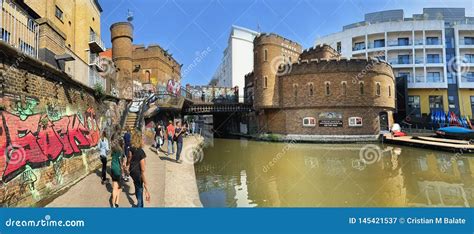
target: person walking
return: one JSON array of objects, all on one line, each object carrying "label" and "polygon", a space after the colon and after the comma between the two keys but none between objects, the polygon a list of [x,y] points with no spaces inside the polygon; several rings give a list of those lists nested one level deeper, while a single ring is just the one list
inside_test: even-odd
[{"label": "person walking", "polygon": [[125,167],[129,153],[131,145],[131,130],[129,126],[127,126],[125,130],[126,130],[123,137],[123,157],[122,164],[124,167],[123,173],[122,177],[125,182],[128,182],[129,180],[129,176]]},{"label": "person walking", "polygon": [[123,142],[123,138],[122,140],[119,136],[119,132],[116,132],[111,139],[112,149],[112,157],[111,168],[112,186],[113,190],[112,191],[112,203],[113,207],[117,208],[119,207],[118,202],[119,204],[120,193],[121,191],[120,182],[122,174],[122,166],[123,168],[122,159],[123,151],[122,151],[124,143]]},{"label": "person walking", "polygon": [[102,163],[101,179],[102,179],[101,183],[104,184],[105,184],[106,180],[106,175],[107,159],[107,155],[110,150],[109,143],[106,132],[105,131],[102,133],[102,137],[99,142],[100,159]]},{"label": "person walking", "polygon": [[157,123],[155,129],[155,141],[156,145],[155,147],[157,151],[160,150],[161,150],[162,142],[163,141],[162,136],[162,131],[163,133],[162,127],[160,123]]},{"label": "person walking", "polygon": [[195,122],[193,119],[191,122],[191,133],[192,135],[196,134],[195,123]]},{"label": "person walking", "polygon": [[143,145],[142,134],[137,130],[132,131],[131,146],[127,162],[128,162],[128,166],[131,178],[132,177],[135,189],[135,193],[137,201],[136,207],[144,207],[143,197],[143,193],[145,193],[145,199],[148,203],[150,200],[150,194],[148,190],[147,181],[145,173],[146,165],[145,161],[146,155],[143,149]]},{"label": "person walking", "polygon": [[172,121],[170,120],[168,125],[167,127],[167,131],[168,149],[167,151],[169,156],[169,154],[174,154],[174,143],[173,139],[175,134],[175,128]]},{"label": "person walking", "polygon": [[183,145],[183,135],[184,135],[186,131],[186,127],[182,127],[181,122],[178,122],[176,130],[175,137],[177,144],[176,162],[178,163],[182,163],[182,161],[180,159],[180,155],[182,151]]}]

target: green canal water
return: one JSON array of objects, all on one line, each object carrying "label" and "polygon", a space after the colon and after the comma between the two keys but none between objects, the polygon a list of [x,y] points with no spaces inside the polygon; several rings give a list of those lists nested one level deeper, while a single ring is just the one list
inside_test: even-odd
[{"label": "green canal water", "polygon": [[474,159],[472,154],[459,154],[383,144],[305,144],[261,142],[245,140],[214,139],[207,143],[202,160],[195,165],[201,201],[205,207],[386,207],[449,206],[470,207],[474,206]]}]

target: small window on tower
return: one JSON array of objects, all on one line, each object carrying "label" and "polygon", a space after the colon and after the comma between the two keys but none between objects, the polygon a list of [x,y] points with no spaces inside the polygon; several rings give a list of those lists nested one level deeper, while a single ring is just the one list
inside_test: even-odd
[{"label": "small window on tower", "polygon": [[267,88],[268,86],[268,79],[266,75],[264,78],[264,88]]},{"label": "small window on tower", "polygon": [[267,61],[268,57],[268,52],[265,48],[264,53],[264,61]]},{"label": "small window on tower", "polygon": [[58,19],[62,21],[63,19],[63,11],[57,6],[56,5],[55,11],[55,15]]}]

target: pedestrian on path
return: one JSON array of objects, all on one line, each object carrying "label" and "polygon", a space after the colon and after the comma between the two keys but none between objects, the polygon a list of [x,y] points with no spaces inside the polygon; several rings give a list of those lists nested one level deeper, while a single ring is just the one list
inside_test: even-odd
[{"label": "pedestrian on path", "polygon": [[107,159],[107,155],[110,150],[109,143],[106,132],[104,131],[101,138],[99,143],[100,159],[102,163],[102,173],[101,171],[102,184],[105,184],[106,180],[106,175]]},{"label": "pedestrian on path", "polygon": [[[131,145],[131,131],[129,126],[127,126],[126,129],[126,131],[123,137],[124,144],[123,151],[123,160],[122,165],[125,166],[126,164],[130,149]],[[129,178],[129,176],[127,173],[127,172],[126,168],[122,168],[125,169],[121,171],[123,171],[123,175],[122,176],[124,181],[127,182],[128,182]]]},{"label": "pedestrian on path", "polygon": [[167,125],[167,130],[168,148],[168,155],[170,154],[174,154],[174,144],[173,140],[175,133],[175,128],[172,121],[170,119],[168,126]]},{"label": "pedestrian on path", "polygon": [[112,205],[116,208],[118,208],[119,199],[121,191],[120,182],[122,174],[122,166],[123,168],[122,159],[123,152],[122,150],[124,146],[123,139],[121,139],[119,131],[116,131],[111,139],[112,149],[111,175],[112,179],[112,188],[113,186],[112,195]]},{"label": "pedestrian on path", "polygon": [[157,151],[160,150],[161,152],[161,147],[163,143],[163,129],[160,123],[157,123],[155,129],[155,142],[156,146],[155,147]]},{"label": "pedestrian on path", "polygon": [[181,122],[178,122],[176,130],[175,137],[177,144],[176,162],[179,163],[181,163],[180,156],[183,146],[183,136],[186,132],[186,127],[182,127]]},{"label": "pedestrian on path", "polygon": [[145,161],[146,155],[143,149],[143,137],[140,131],[134,130],[132,133],[131,143],[131,147],[129,155],[128,165],[129,171],[134,183],[135,189],[135,193],[137,201],[136,207],[144,207],[143,200],[143,194],[145,191],[145,199],[148,203],[150,200],[150,195],[147,184],[147,180],[145,174],[145,170],[146,166]]}]

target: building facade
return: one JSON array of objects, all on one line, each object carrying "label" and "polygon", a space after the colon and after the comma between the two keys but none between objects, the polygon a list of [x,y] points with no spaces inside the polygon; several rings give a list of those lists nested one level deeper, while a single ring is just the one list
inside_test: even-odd
[{"label": "building facade", "polygon": [[130,90],[134,87],[133,81],[140,83],[143,89],[155,91],[166,91],[178,94],[180,90],[181,70],[182,65],[177,62],[169,52],[158,45],[150,45],[146,47],[142,45],[133,45],[133,26],[131,22],[119,22],[114,24],[110,28],[111,32],[112,52],[112,59],[118,71],[117,83],[118,91],[122,93],[125,98],[132,98],[134,93],[138,90]]},{"label": "building facade", "polygon": [[[260,33],[238,26],[232,26],[230,35],[228,41],[228,46],[224,51],[222,61],[215,73],[212,79],[216,82],[215,85],[219,87],[227,87],[232,88],[238,85],[239,89],[239,96],[244,97],[243,88],[245,83],[244,78],[245,75],[253,70],[254,61],[253,60],[253,45],[254,38]],[[242,97],[240,101],[244,101]]]},{"label": "building facade", "polygon": [[407,114],[411,119],[419,119],[435,111],[451,111],[464,116],[473,116],[474,106],[474,76],[474,17],[466,17],[464,8],[425,8],[422,14],[415,14],[411,17],[404,17],[404,10],[392,10],[366,14],[364,21],[345,26],[342,32],[332,34],[316,39],[315,44],[327,44],[333,47],[345,57],[352,58],[362,58],[375,57],[385,60],[391,64],[396,77],[406,77],[408,81]]},{"label": "building facade", "polygon": [[253,106],[256,111],[257,133],[267,133],[282,134],[291,139],[307,141],[336,140],[347,141],[376,140],[381,132],[388,131],[393,122],[392,114],[395,108],[395,80],[391,65],[382,60],[376,59],[342,59],[339,53],[328,45],[318,46],[301,52],[301,48],[299,44],[274,34],[262,34],[254,40],[254,72],[246,75],[246,100],[253,102]]},{"label": "building facade", "polygon": [[38,37],[39,43],[38,58],[51,64],[63,70],[78,81],[93,88],[98,82],[102,87],[106,87],[106,81],[99,74],[103,70],[98,54],[104,51],[105,47],[100,36],[101,35],[100,18],[102,10],[98,0],[78,0],[74,1],[64,0],[19,0],[15,2],[22,2],[33,10],[39,17],[36,21],[39,25],[39,33]]}]

